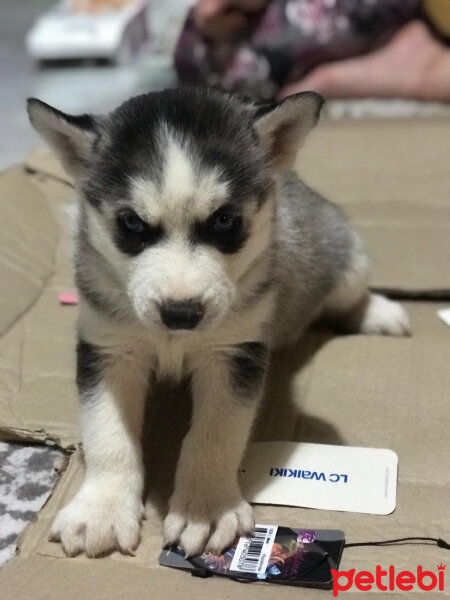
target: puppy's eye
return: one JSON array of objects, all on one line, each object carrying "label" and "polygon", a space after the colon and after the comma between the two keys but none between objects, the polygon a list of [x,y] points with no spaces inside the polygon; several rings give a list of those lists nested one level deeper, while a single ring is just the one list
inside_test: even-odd
[{"label": "puppy's eye", "polygon": [[146,248],[159,242],[164,234],[163,228],[161,224],[152,225],[144,221],[135,213],[131,211],[120,213],[116,216],[117,227],[114,235],[116,243],[120,250],[127,254],[134,256]]},{"label": "puppy's eye", "polygon": [[142,220],[137,214],[133,213],[129,213],[121,216],[120,220],[123,227],[130,232],[138,234],[144,232],[145,224]]},{"label": "puppy's eye", "polygon": [[196,243],[210,244],[222,252],[228,254],[236,252],[243,246],[248,235],[243,218],[238,212],[239,208],[232,205],[224,205],[211,214],[207,220],[195,224],[193,231],[193,241]]},{"label": "puppy's eye", "polygon": [[218,232],[224,233],[229,232],[234,228],[237,222],[237,218],[233,215],[226,213],[221,213],[215,217],[214,224],[214,229]]}]

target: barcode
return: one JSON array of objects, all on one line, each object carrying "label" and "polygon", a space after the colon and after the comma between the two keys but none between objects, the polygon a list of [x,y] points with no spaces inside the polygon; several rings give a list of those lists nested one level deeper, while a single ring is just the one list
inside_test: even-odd
[{"label": "barcode", "polygon": [[264,557],[262,554],[268,529],[261,527],[260,528],[256,528],[250,541],[245,558],[242,564],[242,570],[249,572],[257,572],[260,562]]},{"label": "barcode", "polygon": [[255,527],[253,534],[247,537],[241,537],[236,548],[230,569],[242,572],[257,574],[264,573],[267,567],[274,540],[276,535],[277,526],[257,524]]}]

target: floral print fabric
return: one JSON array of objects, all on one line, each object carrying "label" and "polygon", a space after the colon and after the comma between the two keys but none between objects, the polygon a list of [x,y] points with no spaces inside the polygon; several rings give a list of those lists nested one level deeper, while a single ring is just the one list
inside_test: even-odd
[{"label": "floral print fabric", "polygon": [[182,83],[217,87],[226,91],[244,93],[257,98],[272,98],[283,84],[299,80],[319,64],[365,53],[383,44],[405,23],[420,15],[420,0],[271,0],[262,12],[250,16],[248,27],[231,39],[218,41],[204,39],[195,26],[191,11],[188,16],[176,48],[175,63],[179,77]]}]

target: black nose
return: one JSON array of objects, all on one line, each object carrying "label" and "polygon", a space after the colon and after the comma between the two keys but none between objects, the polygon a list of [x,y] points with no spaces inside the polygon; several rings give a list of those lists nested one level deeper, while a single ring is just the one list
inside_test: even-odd
[{"label": "black nose", "polygon": [[161,304],[160,309],[161,318],[164,324],[171,329],[192,329],[199,323],[203,316],[204,310],[202,303],[196,299],[191,299],[179,301],[171,300],[169,299]]}]

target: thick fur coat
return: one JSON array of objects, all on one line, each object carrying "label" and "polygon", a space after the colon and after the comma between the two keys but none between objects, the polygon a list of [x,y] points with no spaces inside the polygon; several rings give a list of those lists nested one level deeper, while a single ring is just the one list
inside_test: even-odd
[{"label": "thick fur coat", "polygon": [[253,526],[252,510],[239,491],[237,472],[263,390],[270,353],[279,346],[295,342],[314,319],[325,317],[351,333],[403,335],[409,332],[408,318],[400,305],[368,292],[368,262],[361,242],[338,207],[313,192],[291,171],[298,149],[318,119],[323,99],[315,93],[301,93],[278,104],[259,104],[206,89],[177,89],[137,96],[107,115],[71,117],[37,100],[29,100],[30,121],[54,149],[76,183],[79,199],[75,268],[80,297],[77,380],[81,402],[81,428],[87,475],[77,495],[58,515],[52,529],[53,538],[61,541],[68,556],[84,551],[91,557],[117,548],[131,553],[137,545],[143,513],[143,471],[141,437],[145,401],[155,378],[190,376],[193,396],[192,426],[183,443],[164,529],[165,543],[179,543],[188,555],[207,549],[217,553]]}]

